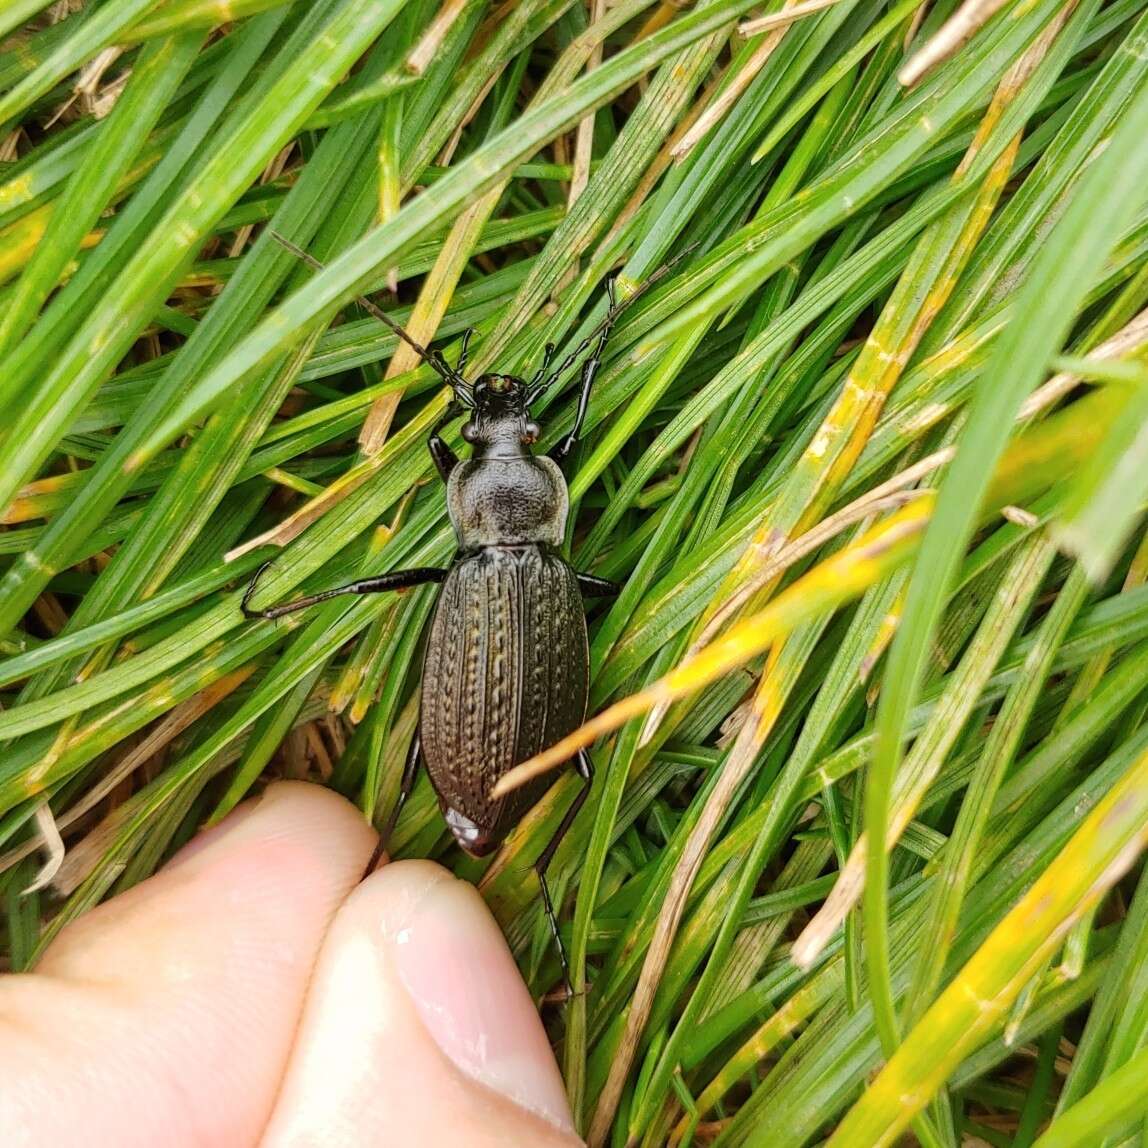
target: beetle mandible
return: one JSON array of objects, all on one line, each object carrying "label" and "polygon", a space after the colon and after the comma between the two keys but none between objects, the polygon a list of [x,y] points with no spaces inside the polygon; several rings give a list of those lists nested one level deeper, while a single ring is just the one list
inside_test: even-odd
[{"label": "beetle mandible", "polygon": [[[447,509],[459,546],[450,566],[397,570],[259,610],[249,604],[266,564],[256,571],[241,603],[244,614],[271,620],[338,595],[394,591],[433,582],[441,586],[426,633],[418,727],[410,745],[396,804],[381,834],[376,858],[381,854],[423,761],[450,833],[465,851],[476,858],[490,854],[554,781],[546,776],[492,801],[489,790],[511,768],[558,741],[584,722],[588,696],[588,633],[582,596],[613,595],[619,588],[607,580],[573,570],[562,554],[570,501],[562,468],[580,437],[594,380],[608,339],[619,313],[671,269],[668,262],[619,303],[612,278],[607,283],[610,304],[603,320],[553,369],[554,344],[546,344],[542,365],[529,381],[510,374],[484,373],[472,383],[465,378],[470,330],[463,335],[457,364],[452,368],[439,352],[426,349],[381,310],[363,299],[361,303],[414,349],[451,387],[452,398],[430,433],[427,446],[446,488]],[[586,354],[572,430],[545,456],[531,450],[541,433],[530,407]],[[589,794],[593,766],[587,750],[580,750],[573,764],[584,783],[535,864],[545,910],[569,987],[568,964],[546,878],[548,865]],[[471,458],[460,460],[442,436],[447,424],[466,413],[461,438],[472,446]],[[322,265],[279,235],[275,239],[313,266]]]}]

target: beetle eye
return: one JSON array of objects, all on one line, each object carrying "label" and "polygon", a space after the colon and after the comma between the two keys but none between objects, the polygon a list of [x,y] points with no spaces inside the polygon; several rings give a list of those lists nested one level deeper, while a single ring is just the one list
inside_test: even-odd
[{"label": "beetle eye", "polygon": [[526,444],[532,444],[538,440],[541,432],[540,426],[532,420],[525,422],[523,427],[522,442]]},{"label": "beetle eye", "polygon": [[474,422],[469,421],[461,427],[461,437],[468,443],[472,444],[476,442],[478,438],[478,429]]}]

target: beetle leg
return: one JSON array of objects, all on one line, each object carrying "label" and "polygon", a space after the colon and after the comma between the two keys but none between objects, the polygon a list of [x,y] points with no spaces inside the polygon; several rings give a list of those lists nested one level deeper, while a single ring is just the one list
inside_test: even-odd
[{"label": "beetle leg", "polygon": [[443,439],[437,434],[428,439],[428,447],[437,470],[443,482],[447,482],[454,467],[459,462],[458,457]]},{"label": "beetle leg", "polygon": [[544,349],[543,360],[541,365],[527,386],[532,389],[537,386],[545,377],[556,350],[556,344],[552,342],[546,342]]},{"label": "beetle leg", "polygon": [[475,327],[469,327],[462,334],[461,344],[455,369],[456,374],[463,377],[468,361],[468,350],[469,344],[476,331]]},{"label": "beetle leg", "polygon": [[585,573],[576,572],[575,576],[580,590],[584,597],[616,597],[621,591],[621,586],[616,582]]},{"label": "beetle leg", "polygon": [[535,863],[544,907],[560,960],[567,997],[573,996],[567,953],[560,934],[557,916],[552,901],[546,877],[546,871],[559,845],[566,835],[589,795],[593,776],[593,763],[587,751],[580,748],[574,762],[574,767],[584,783],[563,817],[555,832]]},{"label": "beetle leg", "polygon": [[421,734],[417,727],[410,744],[401,779],[400,786],[395,805],[380,832],[379,839],[370,861],[364,873],[364,879],[375,869],[387,849],[389,841],[404,805],[412,790],[417,777],[421,756]]},{"label": "beetle leg", "polygon": [[447,570],[435,567],[422,567],[389,572],[380,576],[358,580],[351,583],[261,610],[250,608],[249,602],[263,573],[271,563],[269,561],[261,566],[255,573],[241,601],[241,609],[245,616],[252,618],[273,619],[302,609],[340,595],[373,593],[399,590],[431,582],[440,584],[446,576]]},{"label": "beetle leg", "polygon": [[610,279],[607,284],[611,306],[606,321],[602,326],[593,352],[582,366],[579,399],[574,423],[569,433],[549,452],[552,459],[561,466],[578,442],[587,412],[592,387],[600,366],[605,347],[620,308],[616,300],[614,280]]},{"label": "beetle leg", "polygon": [[[428,448],[437,469],[444,483],[448,481],[451,472],[459,460],[457,456],[441,436],[441,432],[446,425],[464,412],[464,408],[457,401],[451,401],[433,426],[428,439]],[[459,362],[465,362],[465,348]]]},{"label": "beetle leg", "polygon": [[[549,452],[549,456],[561,466],[576,446],[587,412],[591,389],[601,361],[600,357],[605,339],[601,338],[596,352],[582,365],[581,386],[576,416],[570,432]],[[609,333],[604,330],[603,335]]]}]

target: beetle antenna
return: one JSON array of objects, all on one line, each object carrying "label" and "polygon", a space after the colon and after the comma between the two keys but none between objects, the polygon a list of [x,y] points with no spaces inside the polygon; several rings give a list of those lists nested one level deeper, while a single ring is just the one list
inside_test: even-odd
[{"label": "beetle antenna", "polygon": [[610,330],[620,315],[668,274],[679,263],[695,251],[699,245],[695,242],[661,265],[626,297],[619,301],[615,297],[614,290],[615,276],[608,280],[607,286],[610,298],[610,305],[605,316],[558,366],[544,378],[540,378],[549,363],[553,344],[548,344],[542,370],[535,376],[527,395],[527,405],[534,401],[560,378],[590,346],[598,338]]},{"label": "beetle antenna", "polygon": [[[450,385],[459,399],[468,406],[474,406],[472,390],[461,374],[451,368],[438,350],[429,350],[413,338],[405,329],[365,296],[357,296],[356,301],[367,313],[381,322],[391,330],[403,341],[413,348],[422,361],[426,363]],[[293,255],[318,272],[324,270],[324,265],[304,250],[273,229],[267,228],[271,237]]]}]

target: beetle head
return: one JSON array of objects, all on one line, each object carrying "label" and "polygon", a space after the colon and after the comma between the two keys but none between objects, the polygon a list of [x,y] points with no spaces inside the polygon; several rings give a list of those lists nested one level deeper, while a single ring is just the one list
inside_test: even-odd
[{"label": "beetle head", "polygon": [[480,413],[491,415],[524,413],[526,406],[527,386],[524,380],[516,376],[496,373],[487,373],[479,377],[473,385],[473,393],[476,410]]},{"label": "beetle head", "polygon": [[528,387],[524,380],[514,375],[488,373],[479,377],[472,386],[473,410],[461,431],[463,439],[470,443],[487,447],[532,445],[537,439],[541,430],[529,416]]}]

